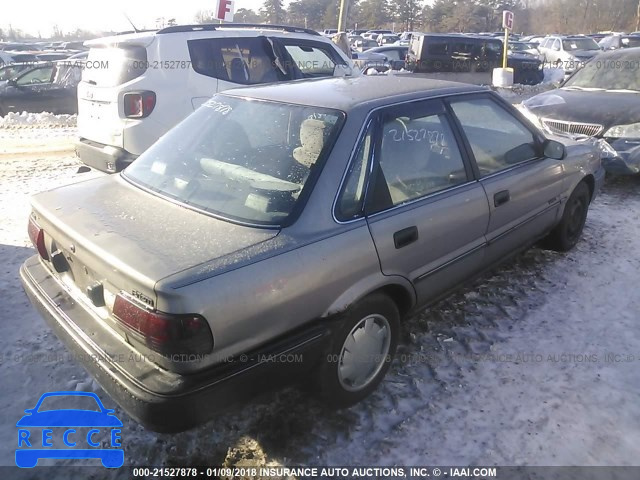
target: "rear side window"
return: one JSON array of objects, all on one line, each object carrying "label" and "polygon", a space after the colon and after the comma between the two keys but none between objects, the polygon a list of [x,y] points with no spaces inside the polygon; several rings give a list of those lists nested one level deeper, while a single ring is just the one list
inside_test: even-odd
[{"label": "rear side window", "polygon": [[427,50],[428,55],[448,55],[448,42],[444,41],[434,41],[428,43]]},{"label": "rear side window", "polygon": [[359,143],[355,156],[351,163],[337,203],[336,216],[340,221],[346,221],[354,219],[358,217],[362,211],[366,192],[367,172],[366,166],[374,145],[373,124],[371,124],[366,133]]},{"label": "rear side window", "polygon": [[274,59],[273,48],[266,37],[255,37],[251,38],[221,38],[192,40],[187,43],[193,68],[197,73],[222,80],[244,85],[259,84],[287,80],[289,76],[283,71],[285,66],[278,66]]},{"label": "rear side window", "polygon": [[105,47],[91,48],[87,61],[91,66],[83,71],[82,78],[83,81],[102,87],[111,87],[120,85],[130,81],[142,75],[147,70],[147,53],[145,48],[140,46],[120,46],[118,47]]},{"label": "rear side window", "polygon": [[466,182],[467,178],[463,161],[452,132],[444,114],[427,114],[415,112],[415,116],[405,116],[405,112],[395,112],[386,116],[384,120],[379,160],[380,171],[386,183],[393,207],[435,192]]},{"label": "rear side window", "polygon": [[302,72],[305,77],[315,77],[332,76],[336,65],[332,57],[329,49],[317,46],[292,44],[284,46],[287,52],[291,57],[296,67]]}]

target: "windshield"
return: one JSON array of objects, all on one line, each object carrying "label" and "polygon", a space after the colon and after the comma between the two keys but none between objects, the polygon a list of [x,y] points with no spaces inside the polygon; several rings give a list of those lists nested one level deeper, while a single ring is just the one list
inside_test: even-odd
[{"label": "windshield", "polygon": [[237,221],[259,225],[284,225],[312,185],[339,132],[344,116],[340,111],[216,95],[143,154],[124,171],[124,176],[139,184],[190,206]]},{"label": "windshield", "polygon": [[568,39],[562,41],[564,51],[585,50],[600,50],[599,45],[591,38],[579,38],[577,39]]},{"label": "windshield", "polygon": [[638,60],[630,57],[610,57],[606,59],[597,56],[595,59],[589,62],[565,83],[563,87],[598,88],[608,90],[631,90],[640,91],[640,77],[638,74]]}]

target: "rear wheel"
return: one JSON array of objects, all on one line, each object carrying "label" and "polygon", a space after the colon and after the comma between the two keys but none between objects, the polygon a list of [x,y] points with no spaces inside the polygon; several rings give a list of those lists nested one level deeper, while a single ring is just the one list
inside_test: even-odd
[{"label": "rear wheel", "polygon": [[384,294],[374,294],[365,298],[349,309],[334,335],[318,372],[317,380],[321,394],[326,403],[337,408],[347,407],[365,398],[376,388],[386,374],[396,350],[400,325],[399,311],[394,302]]},{"label": "rear wheel", "polygon": [[570,250],[576,245],[580,238],[586,221],[590,199],[590,190],[585,182],[580,182],[577,186],[567,201],[561,221],[548,236],[543,242],[543,246],[550,249],[563,252]]}]

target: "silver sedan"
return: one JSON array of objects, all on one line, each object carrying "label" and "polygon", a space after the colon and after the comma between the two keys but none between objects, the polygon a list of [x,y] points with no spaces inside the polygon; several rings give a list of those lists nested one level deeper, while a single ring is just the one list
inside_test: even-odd
[{"label": "silver sedan", "polygon": [[481,87],[416,78],[375,76],[307,81],[234,90],[215,96],[118,175],[91,180],[35,195],[28,230],[38,254],[24,263],[20,273],[26,291],[56,334],[85,361],[84,366],[131,417],[158,432],[187,429],[210,418],[216,411],[276,384],[311,378],[326,403],[341,408],[367,397],[384,377],[396,349],[403,316],[433,302],[481,272],[541,239],[550,248],[566,252],[579,241],[589,206],[604,178],[599,153],[590,146],[564,139],[562,143],[546,137],[499,96]]}]

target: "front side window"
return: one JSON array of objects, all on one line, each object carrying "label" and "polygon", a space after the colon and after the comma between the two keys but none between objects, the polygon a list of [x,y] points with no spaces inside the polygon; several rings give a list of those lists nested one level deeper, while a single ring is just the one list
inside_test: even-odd
[{"label": "front side window", "polygon": [[524,126],[520,121],[490,98],[476,98],[451,102],[451,106],[460,123],[472,149],[481,176],[486,176],[537,157],[537,143],[533,133]]},{"label": "front side window", "polygon": [[424,111],[406,112],[399,109],[386,115],[383,121],[380,151],[376,157],[379,166],[376,176],[372,210],[378,211],[388,207],[400,205],[419,198],[467,182],[467,175],[457,143],[445,115],[441,113],[428,114]]},{"label": "front side window", "polygon": [[36,84],[51,83],[54,70],[53,65],[48,66],[34,69],[28,72],[23,75],[17,80],[17,84],[23,86]]},{"label": "front side window", "polygon": [[342,125],[344,114],[336,110],[216,95],[144,153],[122,174],[135,183],[182,203],[231,220],[260,225],[275,226],[286,224],[294,213],[319,174],[324,160],[329,153]]}]

